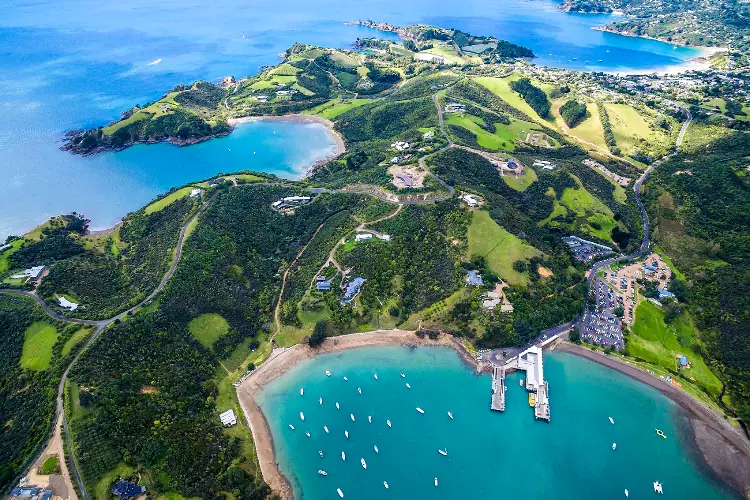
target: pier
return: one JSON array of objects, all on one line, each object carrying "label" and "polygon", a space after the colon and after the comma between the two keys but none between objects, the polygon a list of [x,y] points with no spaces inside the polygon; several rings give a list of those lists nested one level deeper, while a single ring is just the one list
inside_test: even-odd
[{"label": "pier", "polygon": [[505,409],[505,393],[506,389],[505,384],[505,366],[493,367],[492,382],[491,410],[503,412]]}]

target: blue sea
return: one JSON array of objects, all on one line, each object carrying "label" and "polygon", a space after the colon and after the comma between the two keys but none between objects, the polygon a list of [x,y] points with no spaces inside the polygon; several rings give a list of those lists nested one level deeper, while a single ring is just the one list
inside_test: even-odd
[{"label": "blue sea", "polygon": [[[62,134],[67,130],[101,125],[118,118],[122,110],[156,99],[175,85],[201,79],[215,81],[227,75],[242,76],[255,73],[261,66],[278,63],[280,53],[297,41],[337,47],[350,47],[357,37],[386,35],[361,27],[345,25],[345,21],[368,18],[399,24],[428,23],[506,39],[530,47],[538,54],[537,64],[585,70],[615,71],[657,69],[675,65],[699,55],[697,50],[594,31],[589,28],[609,22],[612,16],[562,13],[555,2],[515,0],[454,2],[446,0],[376,0],[365,2],[284,0],[271,2],[255,0],[131,0],[123,3],[86,0],[5,0],[0,18],[0,187],[0,238],[29,230],[50,216],[77,210],[91,218],[94,230],[111,226],[123,216],[173,186],[242,167],[261,169],[287,177],[296,177],[308,165],[332,149],[331,140],[319,126],[264,124],[245,126],[233,136],[186,148],[165,145],[137,147],[127,151],[85,158],[58,151]],[[228,148],[258,151],[255,159],[226,154]]]},{"label": "blue sea", "polygon": [[[490,411],[491,378],[487,374],[478,376],[449,348],[407,348],[396,346],[363,348],[319,356],[303,363],[267,386],[258,401],[271,427],[280,470],[291,481],[297,500],[336,499],[338,487],[348,499],[445,499],[472,498],[601,499],[624,498],[626,488],[633,499],[654,497],[653,481],[662,482],[665,498],[727,499],[733,497],[696,458],[687,421],[681,409],[658,391],[590,361],[564,353],[545,354],[544,371],[550,387],[551,423],[534,420],[525,389],[518,385],[523,373],[509,374],[505,413]],[[665,431],[667,440],[656,435],[655,427]],[[447,451],[447,456],[439,455],[438,448]],[[363,457],[368,468],[360,466]]]}]

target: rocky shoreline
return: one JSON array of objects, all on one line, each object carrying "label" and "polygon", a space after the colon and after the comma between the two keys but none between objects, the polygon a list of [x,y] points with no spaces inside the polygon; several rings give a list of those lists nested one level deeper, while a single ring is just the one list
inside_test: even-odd
[{"label": "rocky shoreline", "polygon": [[183,139],[175,137],[168,137],[164,139],[158,140],[151,139],[147,140],[131,141],[120,145],[104,144],[99,145],[87,150],[83,150],[76,145],[73,141],[74,135],[65,134],[64,139],[64,143],[59,149],[63,151],[68,151],[73,154],[77,154],[83,156],[91,156],[102,153],[111,152],[119,152],[136,145],[150,145],[162,143],[168,143],[177,146],[187,146],[200,143],[213,138],[219,138],[229,135],[233,130],[233,128],[225,132],[211,134],[201,137],[191,137]]}]

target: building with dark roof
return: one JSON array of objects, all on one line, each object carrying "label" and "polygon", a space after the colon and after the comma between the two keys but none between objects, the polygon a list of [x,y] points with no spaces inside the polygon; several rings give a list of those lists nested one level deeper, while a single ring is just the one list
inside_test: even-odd
[{"label": "building with dark roof", "polygon": [[352,281],[347,284],[342,300],[342,304],[347,305],[351,303],[361,290],[362,286],[366,280],[364,278],[357,276]]},{"label": "building with dark roof", "polygon": [[145,493],[146,489],[145,487],[121,479],[116,482],[111,492],[122,500],[127,500],[125,499],[136,497]]}]

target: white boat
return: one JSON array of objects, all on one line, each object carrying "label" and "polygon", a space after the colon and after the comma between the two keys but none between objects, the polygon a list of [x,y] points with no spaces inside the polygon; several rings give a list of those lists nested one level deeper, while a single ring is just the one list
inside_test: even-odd
[{"label": "white boat", "polygon": [[303,422],[305,419],[304,414],[305,413],[301,412],[299,414],[300,416],[300,418]]},{"label": "white boat", "polygon": [[345,461],[346,459],[345,453],[343,450],[341,453],[342,461]]},{"label": "white boat", "polygon": [[349,434],[347,429],[345,432],[345,436],[348,440],[349,437]]},{"label": "white boat", "polygon": [[609,420],[611,424],[614,424],[615,423],[612,417],[609,417]]},{"label": "white boat", "polygon": [[371,423],[372,423],[372,417],[370,416],[368,416],[368,422]]},{"label": "white boat", "polygon": [[405,375],[402,371],[400,374],[402,378],[405,378]]},{"label": "white boat", "polygon": [[330,377],[331,376],[331,372],[328,370],[325,371],[326,376]]},{"label": "white boat", "polygon": [[319,455],[322,459],[324,455],[322,450],[319,450]]},{"label": "white boat", "polygon": [[327,476],[327,472],[323,470],[318,470],[318,474],[323,476]]},{"label": "white boat", "polygon": [[362,394],[362,392],[361,388],[358,388],[358,393],[361,394]]},{"label": "white boat", "polygon": [[436,488],[438,485],[438,479],[436,476],[434,479],[434,484]]},{"label": "white boat", "polygon": [[617,447],[616,443],[613,443],[612,445],[612,449],[613,451],[616,450],[616,445]]},{"label": "white boat", "polygon": [[417,407],[416,409],[419,413],[423,414],[425,413],[424,410],[420,409],[422,408]]},{"label": "white boat", "polygon": [[389,487],[388,483],[385,480],[383,483],[385,488],[388,489]]},{"label": "white boat", "polygon": [[390,427],[392,427],[391,422],[390,420],[387,420],[387,425]]},{"label": "white boat", "polygon": [[344,496],[344,495],[340,488],[337,488],[337,492],[342,499]]},{"label": "white boat", "polygon": [[348,381],[348,379],[345,375],[343,378],[344,381]]},{"label": "white boat", "polygon": [[524,379],[521,379],[519,382],[519,386],[523,387],[524,383]]},{"label": "white boat", "polygon": [[624,492],[625,492],[625,496],[628,497],[629,497],[629,493],[627,489],[625,489]]},{"label": "white boat", "polygon": [[365,458],[361,458],[361,464],[364,470],[365,468],[366,470],[367,466],[366,463],[364,459]]},{"label": "white boat", "polygon": [[289,427],[291,430],[295,430],[294,426],[291,424],[289,424]]},{"label": "white boat", "polygon": [[308,432],[310,431],[306,431],[305,433],[307,437],[311,437],[310,433]]},{"label": "white boat", "polygon": [[350,417],[353,422],[355,421],[355,418],[353,414],[350,414]]},{"label": "white boat", "polygon": [[324,431],[327,433],[329,433],[329,428],[328,430],[327,426],[324,426]]},{"label": "white boat", "polygon": [[300,395],[303,396],[304,394],[304,388],[300,388]]},{"label": "white boat", "polygon": [[380,453],[379,452],[377,445],[374,445],[374,450],[376,453]]},{"label": "white boat", "polygon": [[375,380],[378,380],[378,376],[376,372],[374,375]]},{"label": "white boat", "polygon": [[445,450],[438,449],[438,451],[441,455],[446,456],[447,456],[447,449]]},{"label": "white boat", "polygon": [[450,419],[453,420],[454,418],[452,412],[448,411],[447,413]]},{"label": "white boat", "polygon": [[409,383],[407,383],[405,384],[408,389],[411,389],[411,387]]},{"label": "white boat", "polygon": [[663,494],[662,484],[657,481],[654,482],[653,483],[654,491],[659,494]]},{"label": "white boat", "polygon": [[340,409],[340,406],[338,402],[336,402],[335,405],[337,409]]},{"label": "white boat", "polygon": [[322,397],[321,396],[319,399],[319,403],[322,407],[323,401]]}]

